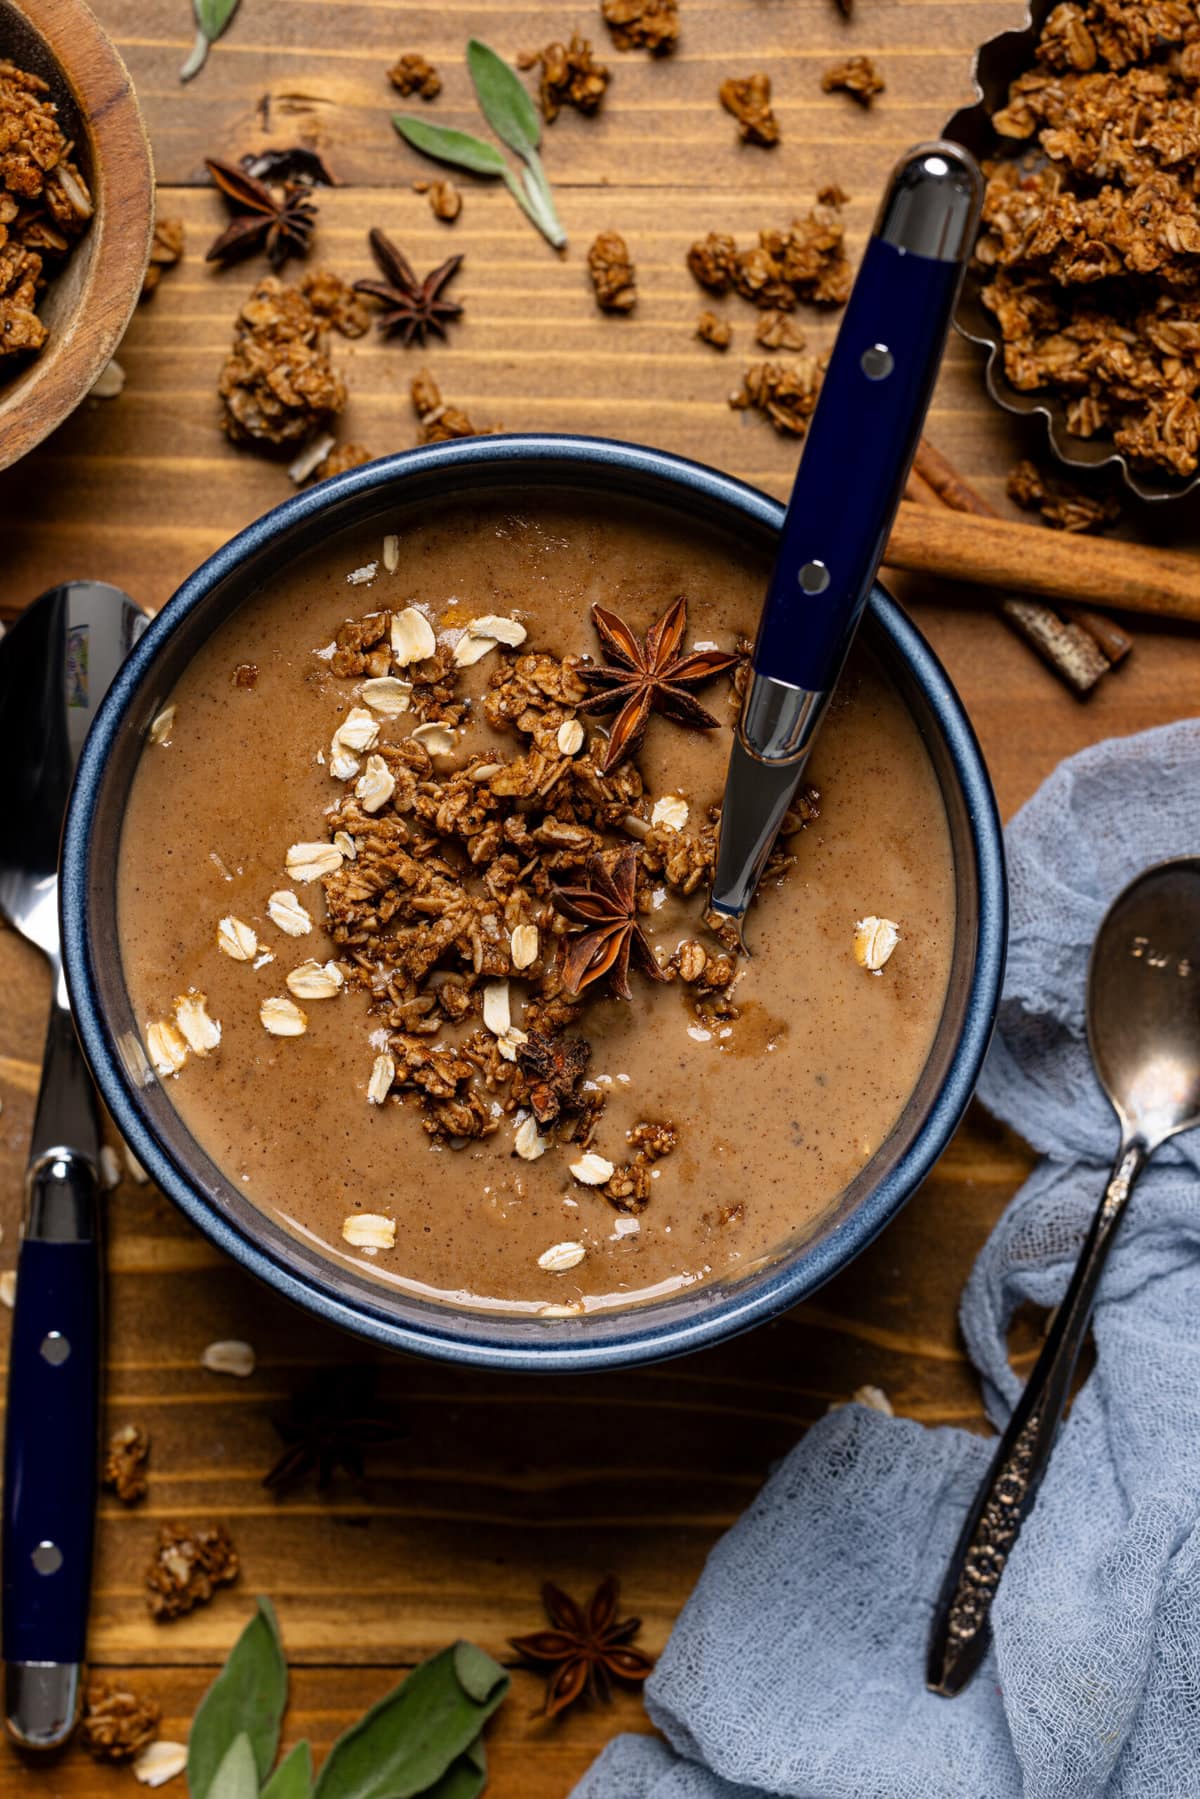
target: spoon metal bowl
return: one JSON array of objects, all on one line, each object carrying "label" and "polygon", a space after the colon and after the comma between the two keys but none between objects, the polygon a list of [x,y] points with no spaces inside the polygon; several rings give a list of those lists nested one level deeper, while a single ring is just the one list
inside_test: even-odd
[{"label": "spoon metal bowl", "polygon": [[1093,1065],[1119,1120],[1121,1139],[1113,1170],[1040,1355],[960,1534],[934,1613],[926,1678],[931,1691],[950,1698],[963,1690],[979,1667],[990,1641],[990,1609],[1021,1524],[1034,1505],[1063,1414],[1079,1352],[1087,1333],[1101,1275],[1134,1186],[1153,1153],[1170,1137],[1200,1124],[1200,858],[1183,858],[1156,865],[1140,874],[1114,901],[1099,928],[1088,973],[1087,1030]]}]

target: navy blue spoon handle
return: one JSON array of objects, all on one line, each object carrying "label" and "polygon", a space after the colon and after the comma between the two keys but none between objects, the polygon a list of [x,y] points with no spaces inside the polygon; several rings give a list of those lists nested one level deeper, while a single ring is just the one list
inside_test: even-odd
[{"label": "navy blue spoon handle", "polygon": [[918,442],[979,216],[983,180],[973,159],[957,145],[940,142],[918,146],[901,159],[890,179],[829,360],[799,466],[762,612],[726,786],[711,903],[738,931],[791,801],[873,585]]},{"label": "navy blue spoon handle", "polygon": [[85,1655],[97,1488],[101,1267],[94,1103],[66,1006],[54,1005],[50,1020],[19,1254],[11,1343],[4,1458],[2,1651],[5,1662],[5,1721],[10,1734],[26,1748],[54,1749],[68,1737],[77,1715]]}]

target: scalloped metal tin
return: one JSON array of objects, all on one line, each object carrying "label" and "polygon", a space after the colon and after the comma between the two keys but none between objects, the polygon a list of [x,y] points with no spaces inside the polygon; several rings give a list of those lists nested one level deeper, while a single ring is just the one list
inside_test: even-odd
[{"label": "scalloped metal tin", "polygon": [[[986,353],[984,377],[988,394],[997,405],[1014,416],[1042,419],[1051,452],[1064,467],[1089,475],[1116,465],[1127,488],[1141,500],[1158,503],[1184,497],[1200,483],[1200,470],[1187,480],[1155,476],[1137,468],[1107,440],[1091,440],[1073,436],[1067,432],[1065,406],[1043,394],[1022,392],[1010,384],[1003,371],[1003,344],[994,321],[979,298],[983,281],[975,268],[968,268],[954,324],[961,335]],[[998,144],[990,118],[1006,102],[1009,85],[1015,77],[1033,64],[1033,54],[1042,26],[1057,0],[1032,0],[1026,11],[1024,25],[997,35],[983,44],[976,54],[972,75],[979,99],[955,113],[941,134],[970,150],[981,162],[996,154]]]},{"label": "scalloped metal tin", "polygon": [[818,1225],[778,1256],[734,1281],[715,1281],[660,1302],[546,1322],[427,1300],[382,1284],[323,1252],[256,1208],[192,1138],[146,1064],[120,966],[115,888],[124,803],[148,727],[195,650],[255,589],[308,547],[349,526],[390,531],[405,510],[439,500],[509,492],[526,502],[539,490],[658,505],[677,521],[722,529],[755,553],[772,552],[785,509],[770,497],[712,469],[643,447],[587,438],[509,435],[445,443],[397,454],[322,483],[265,514],[206,561],[154,619],[109,688],[82,753],[68,811],[61,866],[63,942],[69,988],[83,1049],[119,1132],[160,1187],[215,1244],[282,1294],[324,1320],[392,1349],[509,1371],[581,1371],[647,1362],[712,1344],[783,1312],[841,1269],[887,1224],[930,1172],[970,1099],[993,1028],[1007,940],[1002,835],[987,772],[966,714],[937,658],[907,617],[879,586],[874,589],[862,630],[913,712],[937,771],[949,817],[956,872],[957,918],[951,977],[943,1016],[922,1077],[888,1140]]}]

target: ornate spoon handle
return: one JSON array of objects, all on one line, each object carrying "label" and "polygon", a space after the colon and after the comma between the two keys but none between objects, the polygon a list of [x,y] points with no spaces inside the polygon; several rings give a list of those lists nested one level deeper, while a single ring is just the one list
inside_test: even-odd
[{"label": "ornate spoon handle", "polygon": [[990,1639],[990,1611],[1005,1565],[1024,1520],[1032,1508],[1056,1438],[1077,1359],[1091,1319],[1097,1285],[1131,1191],[1149,1157],[1148,1145],[1139,1139],[1123,1144],[1067,1289],[1037,1361],[963,1527],[934,1610],[926,1675],[929,1690],[950,1698],[963,1690],[984,1658]]}]

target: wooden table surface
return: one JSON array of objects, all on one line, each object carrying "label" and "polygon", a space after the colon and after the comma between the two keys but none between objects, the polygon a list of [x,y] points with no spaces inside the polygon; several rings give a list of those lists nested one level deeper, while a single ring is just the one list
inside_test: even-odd
[{"label": "wooden table surface", "polygon": [[[849,225],[857,251],[890,161],[968,98],[971,47],[1020,18],[1019,0],[861,0],[849,26],[830,0],[683,0],[680,52],[663,62],[612,51],[594,5],[385,4],[378,0],[250,0],[193,85],[175,78],[192,33],[186,0],[103,0],[98,11],[127,59],[149,121],[165,214],[185,219],[189,254],[136,317],[119,356],[129,379],[118,400],[88,402],[46,445],[0,478],[0,608],[12,612],[50,583],[81,573],[109,579],[156,607],[207,552],[291,490],[280,466],[230,449],[217,431],[214,386],[237,305],[262,265],[215,272],[201,260],[223,210],[205,181],[203,157],[298,141],[320,146],[345,186],[321,195],[315,258],[351,275],[367,273],[366,231],[377,222],[400,240],[419,269],[463,250],[463,325],[426,356],[371,337],[336,351],[353,393],[344,432],[380,454],[415,441],[407,382],[423,364],[478,422],[630,437],[704,459],[783,495],[797,446],[724,402],[751,350],[752,312],[734,301],[735,347],[722,358],[691,335],[702,298],[683,266],[687,244],[711,228],[741,234],[786,221],[830,180],[850,192]],[[279,1446],[271,1420],[317,1368],[373,1358],[265,1291],[211,1249],[152,1188],[127,1180],[110,1200],[108,1424],[137,1421],[153,1435],[152,1491],[137,1509],[102,1503],[92,1629],[92,1658],[161,1698],[166,1735],[182,1738],[196,1701],[261,1591],[276,1600],[294,1673],[288,1739],[309,1734],[318,1750],[416,1661],[461,1633],[503,1656],[507,1635],[535,1626],[543,1576],[580,1592],[614,1569],[651,1650],[660,1648],[710,1549],[806,1425],[864,1381],[884,1387],[898,1411],[928,1423],[983,1427],[978,1391],[956,1335],[957,1298],[977,1247],[1030,1166],[1028,1151],[976,1109],[907,1213],[851,1269],[787,1318],[727,1346],[660,1368],[574,1380],[511,1380],[396,1359],[380,1364],[380,1392],[404,1414],[406,1437],[371,1458],[366,1477],[274,1500],[260,1483]],[[426,116],[474,129],[462,50],[476,32],[509,56],[579,26],[615,72],[599,119],[567,113],[548,131],[545,157],[572,245],[559,259],[534,235],[502,188],[465,181],[463,217],[447,229],[408,185],[426,166],[392,133],[386,69],[401,49],[423,50],[444,72],[445,91]],[[1008,816],[1065,754],[1109,734],[1129,732],[1194,711],[1200,667],[1197,635],[1138,623],[1135,655],[1086,705],[1076,702],[972,597],[908,584],[901,591],[947,664],[972,715]],[[492,1733],[494,1799],[561,1799],[611,1732],[648,1727],[637,1698],[549,1726],[534,1715],[540,1685],[522,1673]],[[48,987],[35,954],[0,932],[0,1265],[15,1258],[22,1174]],[[226,1521],[243,1557],[242,1584],[184,1620],[160,1627],[145,1612],[141,1577],[161,1520]],[[929,434],[995,502],[1014,455],[1037,445],[990,409],[969,347],[951,343]],[[773,77],[784,142],[772,151],[740,146],[714,95],[720,78],[761,68]],[[73,1797],[131,1791],[131,1778],[71,1752],[55,1766],[31,1771],[0,1749],[0,1791]],[[582,265],[592,234],[619,228],[635,253],[641,297],[632,319],[597,314]],[[820,90],[820,72],[850,49],[876,57],[888,87],[871,112]],[[245,1383],[202,1371],[203,1345],[223,1336],[250,1340],[259,1366]],[[811,341],[827,342],[833,321],[813,317]]]}]

